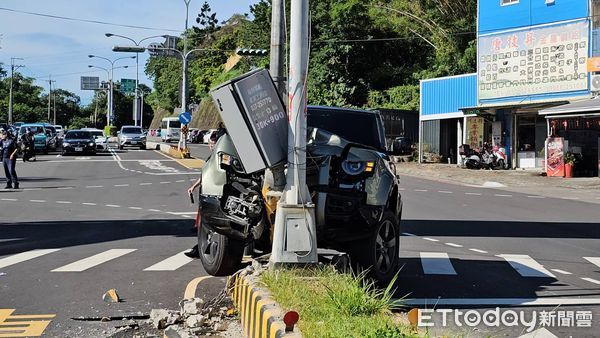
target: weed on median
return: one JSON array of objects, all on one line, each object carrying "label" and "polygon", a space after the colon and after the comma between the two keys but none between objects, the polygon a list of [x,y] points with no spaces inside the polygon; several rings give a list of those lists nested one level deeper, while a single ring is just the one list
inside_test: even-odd
[{"label": "weed on median", "polygon": [[271,271],[261,274],[261,281],[269,290],[274,298],[284,310],[296,310],[300,315],[299,327],[304,337],[382,337],[386,338],[399,337],[416,337],[417,333],[406,323],[402,322],[390,312],[399,305],[392,303],[394,280],[386,290],[377,289],[374,284],[362,274],[355,276],[351,274],[341,273],[330,267],[316,269]]}]

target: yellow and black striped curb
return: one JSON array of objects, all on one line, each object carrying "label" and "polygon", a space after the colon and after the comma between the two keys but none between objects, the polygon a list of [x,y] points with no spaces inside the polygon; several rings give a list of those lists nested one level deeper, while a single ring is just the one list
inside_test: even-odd
[{"label": "yellow and black striped curb", "polygon": [[234,303],[238,310],[241,323],[245,334],[250,338],[301,338],[302,336],[296,326],[293,332],[286,332],[286,326],[283,320],[284,312],[274,300],[272,299],[267,290],[258,287],[258,277],[249,275],[244,271],[235,275],[229,279],[229,290]]}]

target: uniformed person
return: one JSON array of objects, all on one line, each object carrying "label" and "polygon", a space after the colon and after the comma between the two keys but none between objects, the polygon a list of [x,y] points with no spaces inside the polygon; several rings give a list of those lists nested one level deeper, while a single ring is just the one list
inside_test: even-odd
[{"label": "uniformed person", "polygon": [[11,188],[19,189],[19,184],[18,179],[15,168],[17,160],[17,156],[18,148],[16,143],[14,139],[8,135],[7,131],[3,130],[0,130],[0,145],[1,153],[0,155],[4,169],[7,182],[5,189],[13,189]]}]

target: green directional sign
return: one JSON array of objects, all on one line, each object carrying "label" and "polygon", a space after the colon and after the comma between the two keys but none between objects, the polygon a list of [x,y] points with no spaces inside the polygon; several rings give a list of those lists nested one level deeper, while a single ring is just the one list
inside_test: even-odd
[{"label": "green directional sign", "polygon": [[136,80],[134,79],[121,79],[121,83],[120,90],[122,93],[133,93],[135,92],[136,84]]}]

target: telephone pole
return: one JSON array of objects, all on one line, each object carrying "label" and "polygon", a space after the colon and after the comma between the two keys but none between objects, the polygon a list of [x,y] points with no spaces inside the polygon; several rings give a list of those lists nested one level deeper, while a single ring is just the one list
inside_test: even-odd
[{"label": "telephone pole", "polygon": [[10,79],[9,100],[9,107],[8,120],[8,124],[11,125],[13,124],[13,85],[14,71],[19,68],[24,67],[23,65],[16,65],[14,64],[15,60],[23,60],[23,58],[11,58],[11,75]]},{"label": "telephone pole", "polygon": [[286,41],[285,36],[285,21],[284,0],[272,0],[272,24],[271,31],[270,64],[269,69],[276,85],[278,91],[285,105],[287,106],[287,97],[286,78],[284,74],[285,58],[285,45]]},{"label": "telephone pole", "polygon": [[54,83],[57,81],[53,80],[52,79],[50,74],[49,76],[49,80],[47,80],[45,81],[49,83],[48,103],[48,116],[47,120],[49,124],[51,120],[51,103],[52,87],[52,83]]}]

